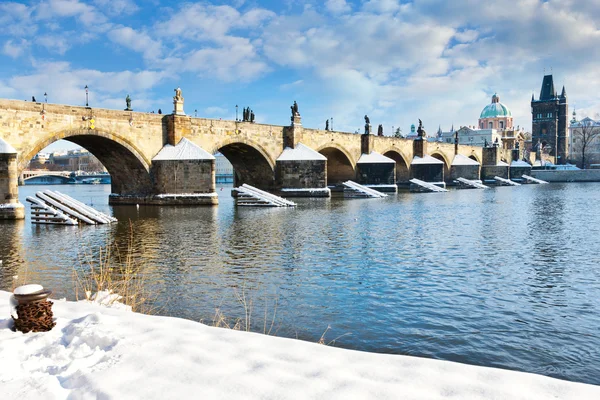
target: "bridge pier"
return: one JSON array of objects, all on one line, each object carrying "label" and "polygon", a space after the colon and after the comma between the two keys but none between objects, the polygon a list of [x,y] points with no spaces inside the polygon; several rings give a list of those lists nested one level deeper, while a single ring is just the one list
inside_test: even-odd
[{"label": "bridge pier", "polygon": [[0,138],[0,220],[13,220],[24,219],[25,215],[24,205],[20,203],[18,197],[18,180],[17,157],[17,151],[5,141]]},{"label": "bridge pier", "polygon": [[283,128],[283,141],[284,149],[282,153],[276,161],[275,174],[275,184],[283,197],[330,197],[331,192],[327,185],[327,158],[316,151],[299,142],[303,136],[303,128],[301,122],[301,118],[299,114],[295,114],[292,118],[291,126]]},{"label": "bridge pier", "polygon": [[374,143],[374,135],[366,133],[361,135],[361,156],[357,162],[356,169],[356,181],[360,184],[374,189],[381,192],[397,192],[396,175],[396,161],[379,153],[373,151]]},{"label": "bridge pier", "polygon": [[496,146],[491,147],[484,147],[482,151],[481,181],[491,181],[496,176],[507,179],[509,178],[509,165],[506,163],[501,161],[501,149]]}]

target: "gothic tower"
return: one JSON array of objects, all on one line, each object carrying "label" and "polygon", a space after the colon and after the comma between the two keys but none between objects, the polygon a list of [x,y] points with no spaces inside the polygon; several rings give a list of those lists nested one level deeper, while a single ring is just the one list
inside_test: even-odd
[{"label": "gothic tower", "polygon": [[551,156],[555,156],[556,164],[566,164],[569,155],[568,142],[568,101],[566,91],[564,85],[560,97],[555,90],[552,75],[545,75],[543,79],[540,95],[538,101],[532,96],[531,106],[532,116],[532,146],[535,148],[539,143],[544,149],[549,147]]}]

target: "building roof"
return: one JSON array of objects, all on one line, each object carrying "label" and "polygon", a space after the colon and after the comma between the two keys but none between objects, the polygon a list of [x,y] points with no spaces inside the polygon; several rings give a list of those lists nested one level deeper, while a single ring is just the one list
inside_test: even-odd
[{"label": "building roof", "polygon": [[553,82],[553,77],[550,73],[550,75],[545,75],[543,79],[542,87],[540,93],[539,101],[549,100],[554,99],[557,97]]},{"label": "building roof", "polygon": [[363,153],[357,162],[358,163],[396,163],[396,161],[379,153],[373,151],[369,154],[365,154]]},{"label": "building roof", "polygon": [[316,151],[301,143],[298,143],[293,149],[289,147],[285,148],[282,153],[276,161],[288,161],[311,160],[328,160],[325,156]]},{"label": "building roof", "polygon": [[444,162],[429,155],[425,155],[423,158],[416,156],[412,159],[411,165],[420,164],[444,164]]},{"label": "building roof", "polygon": [[174,146],[169,144],[165,145],[153,159],[153,161],[180,160],[214,160],[215,157],[187,139],[183,137],[178,144]]},{"label": "building roof", "polygon": [[459,154],[457,154],[454,158],[451,165],[455,166],[462,165],[480,165],[480,163],[466,156]]},{"label": "building roof", "polygon": [[9,143],[0,138],[0,154],[16,154],[17,152]]},{"label": "building roof", "polygon": [[502,103],[500,103],[499,98],[495,93],[492,98],[492,103],[486,106],[482,111],[480,115],[480,119],[487,118],[508,117],[512,117],[511,111]]}]

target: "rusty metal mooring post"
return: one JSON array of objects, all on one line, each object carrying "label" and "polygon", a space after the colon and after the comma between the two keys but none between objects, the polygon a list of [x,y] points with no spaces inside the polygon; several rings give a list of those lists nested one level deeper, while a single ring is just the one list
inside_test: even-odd
[{"label": "rusty metal mooring post", "polygon": [[56,324],[53,320],[52,306],[53,302],[46,300],[53,291],[46,290],[40,285],[31,284],[18,287],[14,290],[13,294],[18,303],[16,307],[17,313],[17,318],[12,317],[15,325],[15,329],[23,333],[34,332],[46,332],[51,330]]}]

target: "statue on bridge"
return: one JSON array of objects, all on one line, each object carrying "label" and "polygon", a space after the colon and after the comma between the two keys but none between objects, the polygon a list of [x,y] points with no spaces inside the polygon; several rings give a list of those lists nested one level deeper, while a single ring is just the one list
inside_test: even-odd
[{"label": "statue on bridge", "polygon": [[326,120],[325,129],[327,131],[329,131],[329,119]]},{"label": "statue on bridge", "polygon": [[131,104],[131,99],[129,93],[126,97],[125,102],[126,100],[126,107],[125,111],[132,111]]},{"label": "statue on bridge", "polygon": [[174,90],[176,94],[174,98],[175,101],[179,102],[184,100],[182,96],[182,92],[180,88],[179,87],[175,89]]},{"label": "statue on bridge", "polygon": [[426,132],[424,129],[422,122],[423,121],[419,119],[419,125],[417,130],[418,136],[418,137],[422,139],[422,138],[426,137]]},{"label": "statue on bridge", "polygon": [[383,128],[382,124],[379,124],[378,127],[378,131],[377,135],[380,136],[384,136],[383,132]]},{"label": "statue on bridge", "polygon": [[370,120],[368,116],[366,115],[364,116],[365,124],[369,125],[370,124]]},{"label": "statue on bridge", "polygon": [[250,122],[253,123],[254,123],[255,117],[255,115],[253,111],[251,109],[250,111]]},{"label": "statue on bridge", "polygon": [[173,114],[178,115],[185,115],[185,113],[183,109],[184,100],[181,89],[179,87],[175,89],[174,88],[175,94],[173,98],[174,109]]}]

